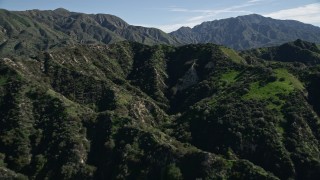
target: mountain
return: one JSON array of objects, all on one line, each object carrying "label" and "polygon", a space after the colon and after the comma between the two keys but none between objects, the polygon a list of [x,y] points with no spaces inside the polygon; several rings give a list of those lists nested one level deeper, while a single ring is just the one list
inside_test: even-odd
[{"label": "mountain", "polygon": [[181,43],[177,39],[157,29],[130,25],[116,16],[104,14],[87,14],[72,12],[61,8],[51,11],[30,10],[28,11],[14,11],[0,10],[0,51],[1,55],[8,55],[17,54],[21,55],[26,54],[31,56],[40,50],[45,50],[64,46],[73,45],[78,43],[87,44],[108,44],[126,40],[138,42],[151,45],[158,44],[171,44],[176,45]]},{"label": "mountain", "polygon": [[[307,66],[290,62],[267,61],[247,54],[242,55],[227,47],[211,44],[188,45],[177,47],[166,45],[150,46],[132,42],[118,42],[110,45],[90,44],[74,44],[70,46],[56,48],[41,52],[32,57],[17,56],[1,58],[0,66],[0,179],[201,179],[315,179],[320,176],[320,120],[319,99],[320,66],[314,65]],[[305,49],[312,49],[312,43],[303,42]]]},{"label": "mountain", "polygon": [[[244,48],[243,39],[232,34],[236,29],[240,32],[247,27],[240,25],[245,22],[260,31],[267,30],[266,35],[250,41],[248,47],[270,45],[285,41],[282,45],[239,52],[222,45],[210,44],[192,44],[180,46],[182,41],[157,29],[132,26],[115,16],[102,14],[86,14],[73,12],[60,8],[53,11],[41,11],[37,10],[14,12],[0,9],[0,179],[191,179],[317,179],[320,175],[320,84],[319,47],[314,43],[301,40],[302,35],[315,41],[319,38],[311,32],[318,31],[316,27],[292,21],[280,21],[255,15],[233,18],[214,22],[226,26],[220,37],[229,37],[233,44],[239,44],[238,49]],[[179,29],[191,43],[198,43],[195,27]],[[289,42],[284,38],[297,36],[301,39]],[[263,37],[272,38],[270,42],[265,42]],[[254,31],[248,28],[247,37]]]},{"label": "mountain", "polygon": [[252,14],[233,18],[204,22],[192,28],[187,27],[183,27],[171,33],[170,34],[176,37],[185,43],[213,43],[220,44],[239,50],[261,47],[275,45],[279,45],[283,43],[293,41],[297,39],[301,39],[309,42],[320,43],[320,28],[315,26],[302,23],[297,21],[289,20],[278,20],[261,16],[262,15]]},{"label": "mountain", "polygon": [[243,56],[259,58],[266,60],[276,61],[287,62],[294,62],[303,63],[307,65],[316,65],[320,63],[320,50],[318,46],[314,43],[307,42],[300,39],[296,40],[296,41],[283,44],[279,46],[269,47],[265,48],[261,48],[244,51],[242,52]]},{"label": "mountain", "polygon": [[79,43],[84,44],[109,44],[126,40],[151,45],[161,44],[174,45],[179,45],[195,43],[212,43],[221,44],[239,50],[268,46],[277,45],[298,39],[306,40],[311,42],[320,43],[320,28],[295,21],[288,21],[276,20],[264,17],[256,14],[207,22],[205,22],[193,28],[183,27],[176,31],[168,34],[158,29],[130,25],[118,17],[106,14],[88,14],[72,12],[65,9],[60,8],[52,11],[50,10],[42,11],[38,10],[18,11],[11,11],[0,9],[0,55],[10,56],[15,55],[21,56],[22,55],[30,57],[35,56],[38,52],[55,48],[71,46]]}]

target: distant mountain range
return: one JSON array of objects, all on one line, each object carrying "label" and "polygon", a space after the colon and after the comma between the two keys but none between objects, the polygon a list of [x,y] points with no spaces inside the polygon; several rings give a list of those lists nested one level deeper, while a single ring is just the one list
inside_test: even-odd
[{"label": "distant mountain range", "polygon": [[130,25],[116,16],[104,14],[87,14],[71,12],[61,8],[55,10],[41,11],[37,10],[21,11],[14,11],[0,10],[0,54],[26,54],[40,50],[44,50],[62,46],[80,43],[85,44],[95,44],[99,43],[108,44],[126,40],[138,42],[149,45],[162,44],[166,44],[177,45],[181,44],[176,38],[158,29]]},{"label": "distant mountain range", "polygon": [[299,39],[317,43],[320,43],[320,28],[296,21],[286,21],[267,18],[256,14],[206,22],[196,26],[193,28],[183,27],[178,30],[168,34],[158,29],[130,25],[118,17],[112,15],[102,14],[86,14],[73,12],[60,8],[55,10],[39,11],[41,10],[14,11],[0,10],[0,55],[13,55],[11,54],[34,56],[36,52],[53,48],[77,44],[108,44],[125,40],[137,42],[149,45],[162,44],[175,45],[179,45],[195,43],[214,43],[224,45],[238,50],[275,45]]},{"label": "distant mountain range", "polygon": [[241,16],[235,18],[231,18],[206,22],[196,26],[194,28],[184,27],[181,28],[176,31],[169,33],[178,38],[184,43],[212,43],[221,44],[238,50],[261,47],[268,46],[279,45],[283,43],[300,39],[311,42],[320,43],[320,28],[315,26],[291,20],[278,20],[261,16],[256,14]]}]

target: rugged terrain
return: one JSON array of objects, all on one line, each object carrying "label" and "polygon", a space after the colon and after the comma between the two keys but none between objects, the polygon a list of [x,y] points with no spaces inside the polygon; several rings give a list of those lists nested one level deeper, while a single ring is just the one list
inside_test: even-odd
[{"label": "rugged terrain", "polygon": [[40,51],[62,47],[66,47],[78,44],[98,44],[102,45],[125,41],[137,42],[149,45],[153,45],[162,44],[178,46],[186,44],[207,43],[211,43],[220,44],[235,49],[239,50],[264,47],[274,45],[278,45],[298,39],[316,43],[320,43],[320,28],[318,27],[296,21],[287,20],[287,21],[271,19],[255,14],[207,22],[198,25],[193,28],[183,27],[178,30],[168,34],[156,28],[148,28],[130,25],[120,18],[109,14],[88,14],[73,12],[61,8],[54,10],[41,11],[39,10],[17,11],[11,11],[0,9],[0,55],[10,56],[14,54],[34,56]]},{"label": "rugged terrain", "polygon": [[44,11],[37,10],[21,11],[14,11],[0,10],[0,55],[7,55],[17,54],[22,55],[29,54],[33,55],[40,50],[46,50],[60,47],[64,47],[76,44],[108,44],[125,40],[138,42],[150,45],[161,44],[167,44],[176,45],[181,44],[177,39],[172,36],[165,33],[158,29],[130,25],[118,17],[107,14],[87,14],[74,12],[70,12],[61,8],[60,9]]},{"label": "rugged terrain", "polygon": [[239,50],[278,45],[298,39],[318,43],[320,43],[320,28],[315,26],[292,20],[278,20],[255,14],[240,16],[238,17],[204,22],[192,28],[187,27],[183,27],[171,33],[169,33],[179,39],[184,43],[214,43],[224,45]]},{"label": "rugged terrain", "polygon": [[[12,12],[1,9],[0,24],[1,29],[0,62],[0,179],[263,179],[317,179],[320,175],[320,95],[320,50],[317,44],[300,39],[277,46],[259,48],[238,52],[225,46],[213,44],[195,44],[176,46],[180,41],[156,29],[131,26],[114,16],[108,15],[89,15],[58,9],[54,11],[40,11]],[[126,39],[137,42],[122,41]]]},{"label": "rugged terrain", "polygon": [[[319,96],[320,68],[316,65],[303,63],[310,57],[306,56],[299,62],[287,62],[265,61],[258,56],[248,55],[245,51],[241,57],[235,50],[213,44],[193,45],[175,47],[164,45],[149,46],[136,43],[122,42],[106,46],[98,45],[78,45],[42,52],[32,58],[14,57],[1,59],[0,63],[0,140],[0,170],[2,178],[59,179],[142,179],[146,178],[171,179],[193,179],[197,178],[210,179],[226,178],[231,179],[314,179],[319,176],[320,169],[319,144],[320,137]],[[302,43],[310,44],[299,40],[288,44]]]}]

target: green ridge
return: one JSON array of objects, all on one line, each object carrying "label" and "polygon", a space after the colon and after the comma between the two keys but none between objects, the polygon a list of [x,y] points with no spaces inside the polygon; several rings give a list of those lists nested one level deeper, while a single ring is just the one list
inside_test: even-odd
[{"label": "green ridge", "polygon": [[235,51],[235,50],[229,48],[223,47],[221,47],[221,49],[223,52],[224,53],[234,62],[237,63],[243,63],[246,61],[236,52]]},{"label": "green ridge", "polygon": [[[9,61],[0,60],[0,179],[13,179],[18,176],[27,179],[200,179],[316,179],[319,175],[320,160],[319,155],[320,120],[319,115],[320,69],[318,65],[275,61],[271,63],[253,56],[242,58],[236,51],[213,44],[196,44],[177,47],[165,45],[148,46],[134,42],[118,42],[111,45],[91,44],[74,44],[67,47],[55,47],[42,52],[33,51],[35,55],[27,58],[18,54]],[[312,44],[297,41],[299,48],[313,49]],[[112,24],[124,28],[127,24]],[[59,8],[59,13],[70,13]],[[244,64],[243,58],[249,63]],[[54,12],[48,11],[49,16]]]}]

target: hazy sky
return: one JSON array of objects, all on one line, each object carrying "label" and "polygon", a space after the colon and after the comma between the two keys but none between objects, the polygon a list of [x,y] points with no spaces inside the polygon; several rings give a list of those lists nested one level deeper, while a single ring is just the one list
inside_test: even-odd
[{"label": "hazy sky", "polygon": [[150,27],[156,27],[168,32],[175,30],[182,26],[187,26],[192,27],[204,21],[211,21],[217,19],[232,17],[254,13],[279,19],[292,19],[318,26],[320,26],[320,0],[217,0],[143,0],[0,0],[0,8],[11,10],[27,10],[31,9],[52,10],[61,7],[71,11],[89,13],[99,13],[112,14],[118,16],[130,24],[135,25],[140,25]]}]

